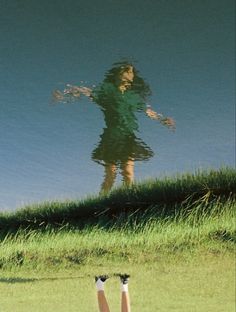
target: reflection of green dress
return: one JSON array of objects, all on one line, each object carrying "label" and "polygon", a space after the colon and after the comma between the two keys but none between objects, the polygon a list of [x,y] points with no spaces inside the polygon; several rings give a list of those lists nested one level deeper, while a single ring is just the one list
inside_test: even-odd
[{"label": "reflection of green dress", "polygon": [[123,94],[111,83],[104,83],[98,88],[94,89],[92,95],[93,99],[101,108],[103,112],[106,126],[103,133],[100,137],[101,139],[97,147],[92,154],[92,159],[95,161],[103,164],[108,163],[114,164],[123,163],[130,159],[137,160],[146,160],[153,156],[152,150],[140,139],[135,136],[135,133],[138,129],[138,125],[135,112],[145,110],[146,106],[144,102],[138,94],[131,90],[127,90]]}]

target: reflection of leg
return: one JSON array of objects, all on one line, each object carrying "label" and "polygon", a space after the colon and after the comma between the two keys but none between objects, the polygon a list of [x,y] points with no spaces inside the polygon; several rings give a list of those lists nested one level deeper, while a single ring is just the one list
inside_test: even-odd
[{"label": "reflection of leg", "polygon": [[106,280],[109,277],[105,276],[98,276],[100,277],[95,277],[96,282],[97,294],[99,310],[101,312],[110,312],[110,311],[105,295],[104,288],[104,284]]},{"label": "reflection of leg", "polygon": [[130,302],[128,290],[128,283],[129,275],[123,274],[125,275],[120,275],[121,283],[121,312],[130,312],[131,310],[130,306]]},{"label": "reflection of leg", "polygon": [[104,180],[101,186],[101,193],[105,193],[109,192],[112,187],[116,177],[116,165],[112,164],[105,164],[105,175]]},{"label": "reflection of leg", "polygon": [[129,185],[133,182],[134,176],[134,160],[129,159],[126,163],[122,164],[122,172],[123,180],[125,184]]}]

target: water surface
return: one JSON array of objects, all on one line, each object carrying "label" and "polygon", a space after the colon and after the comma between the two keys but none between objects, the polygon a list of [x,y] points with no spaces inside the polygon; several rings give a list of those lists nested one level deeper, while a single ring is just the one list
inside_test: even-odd
[{"label": "water surface", "polygon": [[[48,200],[81,198],[89,194],[98,193],[104,178],[104,167],[93,159],[93,152],[98,148],[105,125],[103,111],[86,97],[68,104],[59,103],[55,105],[51,101],[51,94],[53,89],[63,89],[66,83],[93,86],[102,82],[105,74],[115,63],[126,57],[133,62],[150,87],[152,94],[148,99],[153,109],[176,120],[176,131],[172,132],[158,122],[151,120],[142,112],[135,113],[139,130],[136,135],[152,152],[152,157],[135,162],[135,179],[140,180],[151,177],[158,177],[204,168],[218,168],[223,165],[234,166],[235,137],[234,132],[234,83],[234,1],[190,1],[128,1],[124,7],[120,1],[87,2],[71,0],[67,1],[22,1],[13,0],[0,2],[0,77],[1,81],[0,130],[0,210],[10,210],[31,203]],[[115,185],[122,183],[122,176],[118,173]]]}]

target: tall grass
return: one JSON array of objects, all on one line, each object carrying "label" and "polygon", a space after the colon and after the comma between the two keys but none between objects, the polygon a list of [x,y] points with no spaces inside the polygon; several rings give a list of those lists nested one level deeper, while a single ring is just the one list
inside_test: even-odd
[{"label": "tall grass", "polygon": [[135,215],[119,226],[115,224],[109,228],[90,225],[80,230],[76,228],[66,226],[59,229],[51,228],[42,231],[38,230],[19,230],[13,234],[7,234],[0,244],[0,264],[1,268],[18,267],[22,266],[34,268],[47,267],[69,267],[75,265],[93,264],[94,262],[105,261],[124,261],[132,263],[140,263],[154,261],[163,253],[174,254],[187,251],[193,252],[201,250],[206,250],[210,252],[232,252],[236,241],[235,218],[235,210],[236,204],[234,200],[229,200],[223,204],[219,201],[214,203],[209,204],[203,203],[195,204],[187,213],[185,209],[180,210],[174,215],[164,217],[147,217],[142,220]]},{"label": "tall grass", "polygon": [[119,188],[106,195],[87,199],[83,201],[53,202],[27,207],[12,213],[0,213],[0,268],[14,267],[65,267],[96,262],[104,259],[112,261],[146,262],[153,261],[162,253],[175,254],[179,252],[189,251],[193,252],[201,249],[217,252],[232,252],[236,239],[235,221],[236,201],[235,197],[236,183],[236,170],[226,168],[216,171],[199,172],[194,175],[186,174],[172,178],[166,178],[162,180],[151,180],[128,187]]},{"label": "tall grass", "polygon": [[[11,213],[0,213],[0,232],[3,236],[11,231],[15,232],[19,229],[45,229],[49,227],[56,227],[60,228],[68,224],[82,228],[92,225],[96,225],[110,227],[123,225],[128,219],[127,225],[130,226],[133,221],[137,222],[139,216],[139,221],[147,218],[149,219],[153,217],[175,215],[180,211],[185,214],[192,210],[196,203],[208,203],[220,200],[222,203],[228,200],[229,196],[233,201],[235,199],[236,181],[236,170],[229,168],[224,168],[217,170],[199,171],[194,174],[185,174],[174,177],[167,177],[161,180],[155,179],[134,184],[130,187],[121,187],[114,190],[107,195],[90,197],[83,200],[60,202],[49,202],[28,206]],[[206,210],[210,209],[209,205]]]}]

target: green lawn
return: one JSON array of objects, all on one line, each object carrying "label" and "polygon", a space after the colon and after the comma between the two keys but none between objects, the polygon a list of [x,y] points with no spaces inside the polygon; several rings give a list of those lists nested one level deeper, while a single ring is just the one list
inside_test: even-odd
[{"label": "green lawn", "polygon": [[235,278],[236,206],[235,193],[236,175],[235,170],[225,169],[195,176],[186,174],[174,180],[155,181],[116,190],[110,195],[78,202],[56,203],[46,203],[38,206],[25,208],[16,212],[0,214],[0,312],[76,311],[91,312],[98,311],[93,275],[108,274],[114,277],[107,281],[106,289],[112,312],[119,311],[120,288],[119,281],[113,275],[120,272],[131,273],[130,290],[132,312],[180,311],[185,312],[235,312]]},{"label": "green lawn", "polygon": [[[141,264],[133,264],[115,261],[106,262],[100,261],[95,265],[78,266],[70,269],[27,271],[23,269],[14,269],[10,271],[2,271],[0,277],[0,285],[1,311],[5,312],[62,311],[70,312],[75,311],[92,312],[98,311],[96,299],[96,294],[93,275],[103,273],[129,272],[132,276],[129,283],[132,311],[153,312],[157,311],[206,312],[235,312],[235,273],[234,258],[231,253],[219,254],[206,254],[198,253],[193,256],[188,252],[177,257],[158,255],[155,262],[148,262]],[[120,287],[116,276],[107,281],[106,287],[108,300],[112,311],[119,311]]]}]

